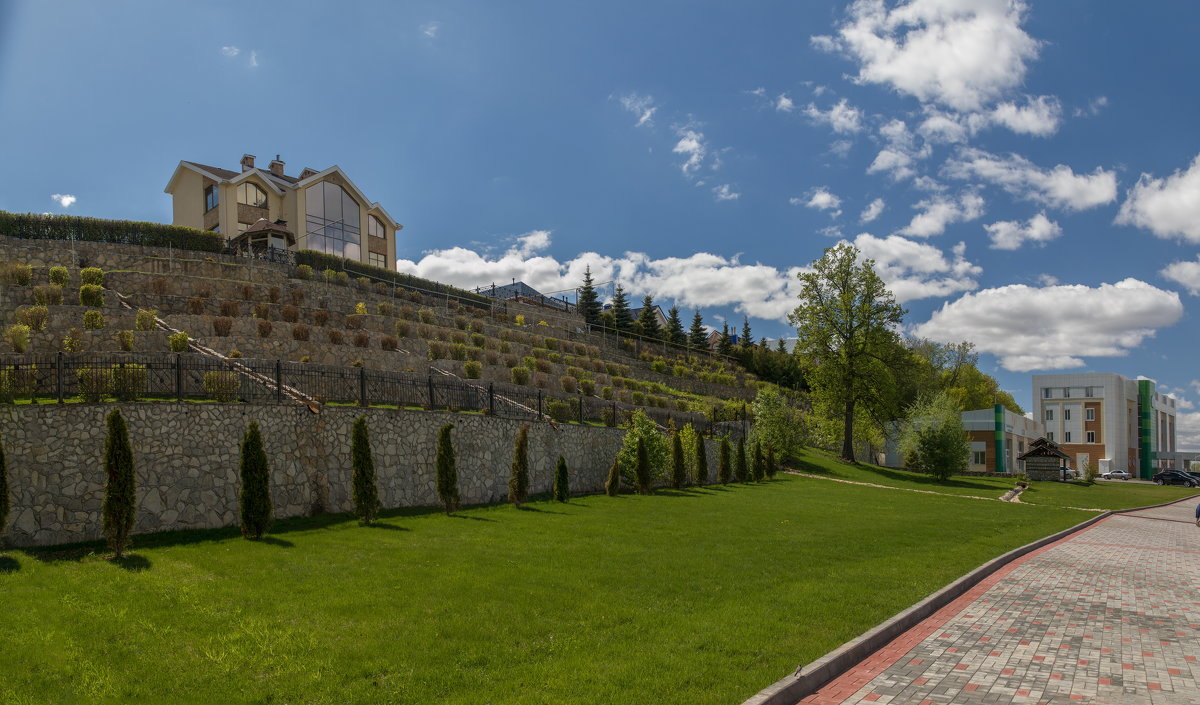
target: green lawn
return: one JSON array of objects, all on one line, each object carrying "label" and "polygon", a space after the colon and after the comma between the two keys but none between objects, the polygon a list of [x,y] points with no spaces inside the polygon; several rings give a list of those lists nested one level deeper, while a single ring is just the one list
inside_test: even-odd
[{"label": "green lawn", "polygon": [[563,504],[536,502],[523,512],[506,505],[468,509],[453,517],[420,510],[389,514],[379,527],[361,527],[341,515],[280,522],[268,541],[248,542],[231,530],[139,536],[133,557],[120,566],[101,557],[97,546],[54,552],[9,551],[0,561],[0,702],[7,703],[507,703],[736,703],[1000,553],[1084,520],[1088,513],[1054,507],[999,504],[784,476],[768,483],[614,498],[591,496]]},{"label": "green lawn", "polygon": [[[792,466],[794,470],[840,479],[904,488],[931,491],[947,494],[985,496],[998,498],[1016,485],[1013,479],[976,476],[956,476],[940,482],[926,474],[864,464],[853,466],[845,464],[820,451],[805,448]],[[1119,509],[1152,505],[1192,496],[1200,497],[1200,491],[1176,486],[1159,487],[1155,485],[1117,481],[1098,481],[1090,485],[1080,482],[1035,482],[1019,497],[1022,503],[1078,508]]]}]

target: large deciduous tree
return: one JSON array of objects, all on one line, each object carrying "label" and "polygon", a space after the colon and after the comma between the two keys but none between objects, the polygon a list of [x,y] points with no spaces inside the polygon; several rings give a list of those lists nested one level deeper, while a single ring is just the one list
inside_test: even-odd
[{"label": "large deciduous tree", "polygon": [[881,422],[895,409],[895,373],[909,356],[896,331],[906,313],[877,274],[872,259],[863,259],[855,246],[844,243],[826,249],[823,256],[814,262],[811,270],[798,275],[801,282],[800,305],[788,316],[798,333],[797,349],[810,360],[813,369],[810,382],[815,394],[841,414],[843,427],[841,458],[854,461],[854,430],[856,414],[864,410]]}]

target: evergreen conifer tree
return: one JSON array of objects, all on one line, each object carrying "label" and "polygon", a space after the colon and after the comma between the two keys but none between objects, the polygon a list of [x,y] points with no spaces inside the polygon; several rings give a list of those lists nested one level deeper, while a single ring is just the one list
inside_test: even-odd
[{"label": "evergreen conifer tree", "polygon": [[646,295],[643,299],[642,304],[637,321],[637,326],[641,335],[650,338],[662,338],[662,330],[659,323],[655,307],[651,295]]},{"label": "evergreen conifer tree", "polygon": [[741,337],[739,344],[742,349],[746,350],[753,346],[754,342],[749,322],[748,317],[744,317],[744,323],[742,328]]},{"label": "evergreen conifer tree", "polygon": [[618,496],[620,492],[621,475],[619,458],[614,458],[609,470],[608,476],[604,485],[607,496],[614,497]]},{"label": "evergreen conifer tree", "polygon": [[509,491],[509,501],[519,508],[528,499],[528,433],[531,427],[527,424],[523,424],[519,431],[515,443],[510,475],[508,483]]},{"label": "evergreen conifer tree", "polygon": [[723,325],[721,334],[717,346],[717,350],[718,354],[725,356],[731,355],[733,351],[733,343],[728,328],[728,324],[726,321]]},{"label": "evergreen conifer tree", "polygon": [[742,482],[747,482],[749,478],[749,471],[746,454],[745,441],[744,437],[738,439],[734,461],[735,464],[734,471],[737,481]]},{"label": "evergreen conifer tree", "polygon": [[377,482],[366,418],[364,414],[355,421],[352,432],[352,496],[355,513],[361,523],[367,525],[372,524],[377,517],[380,509],[380,503]]},{"label": "evergreen conifer tree", "polygon": [[594,281],[590,272],[590,264],[585,269],[583,284],[579,289],[577,305],[579,311],[586,322],[592,324],[599,324],[602,307],[594,285]]},{"label": "evergreen conifer tree", "polygon": [[728,484],[731,480],[731,445],[727,436],[723,436],[720,443],[719,454],[718,481],[722,484]]},{"label": "evergreen conifer tree", "polygon": [[672,486],[676,489],[680,489],[687,483],[687,469],[681,435],[677,432],[672,435]]},{"label": "evergreen conifer tree", "polygon": [[677,306],[672,306],[668,311],[667,326],[663,338],[675,346],[687,346],[687,336],[684,331]]},{"label": "evergreen conifer tree", "polygon": [[440,499],[443,503],[447,514],[455,512],[459,507],[459,495],[456,468],[455,454],[451,437],[452,424],[443,425],[439,432],[435,463],[437,476],[437,490]]},{"label": "evergreen conifer tree", "polygon": [[766,473],[769,478],[774,478],[778,470],[777,465],[776,458],[773,445],[767,445],[766,460]]},{"label": "evergreen conifer tree", "polygon": [[691,326],[688,335],[688,343],[689,347],[699,350],[707,350],[708,344],[707,339],[708,335],[703,323],[702,313],[698,310],[695,310]]},{"label": "evergreen conifer tree", "polygon": [[273,510],[270,495],[268,460],[264,449],[260,428],[256,421],[251,421],[245,434],[241,446],[240,469],[241,488],[239,495],[239,511],[241,532],[248,539],[258,539],[267,531],[271,523]]},{"label": "evergreen conifer tree", "polygon": [[648,455],[646,449],[644,440],[639,437],[637,443],[635,473],[638,486],[638,490],[640,494],[647,495],[651,493],[652,489]]},{"label": "evergreen conifer tree", "polygon": [[760,441],[755,440],[751,452],[751,477],[756,482],[764,481],[766,473],[764,465],[764,457],[762,453]]},{"label": "evergreen conifer tree", "polygon": [[561,502],[568,502],[570,495],[569,474],[567,464],[564,457],[560,455],[557,460],[555,477],[554,492],[554,500]]},{"label": "evergreen conifer tree", "polygon": [[134,462],[127,427],[119,409],[115,409],[107,416],[107,429],[104,465],[107,479],[102,508],[102,532],[117,558],[122,558],[127,547],[134,524],[136,509]]},{"label": "evergreen conifer tree", "polygon": [[696,484],[702,486],[708,483],[708,466],[705,441],[702,435],[697,433],[695,437],[695,442],[693,450],[695,462]]},{"label": "evergreen conifer tree", "polygon": [[786,347],[786,341],[782,338],[778,338],[776,346],[776,352],[786,354],[787,350]]},{"label": "evergreen conifer tree", "polygon": [[630,310],[627,296],[619,283],[615,288],[611,309],[613,317],[614,325],[617,329],[623,332],[628,332],[632,330],[633,326],[633,318]]}]

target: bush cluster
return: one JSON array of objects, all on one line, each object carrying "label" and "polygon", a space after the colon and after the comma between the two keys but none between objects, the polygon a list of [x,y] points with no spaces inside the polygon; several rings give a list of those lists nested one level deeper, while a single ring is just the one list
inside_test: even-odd
[{"label": "bush cluster", "polygon": [[218,233],[156,223],[114,220],[62,215],[35,214],[31,213],[19,214],[0,211],[0,228],[7,236],[25,239],[73,240],[164,247],[220,253],[224,246],[223,237]]}]

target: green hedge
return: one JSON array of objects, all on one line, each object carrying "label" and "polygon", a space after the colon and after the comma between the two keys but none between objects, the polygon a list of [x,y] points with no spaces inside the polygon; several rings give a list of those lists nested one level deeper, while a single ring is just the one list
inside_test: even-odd
[{"label": "green hedge", "polygon": [[329,269],[337,271],[344,271],[352,275],[369,277],[376,281],[382,281],[423,293],[434,293],[447,296],[462,303],[483,308],[491,308],[491,299],[471,291],[356,261],[325,253],[311,250],[299,250],[294,257],[297,265],[307,265],[317,272]]},{"label": "green hedge", "polygon": [[224,239],[218,233],[156,223],[104,219],[74,216],[27,213],[22,214],[0,211],[0,235],[24,239],[70,240],[165,247],[211,252],[221,252],[224,246]]}]

